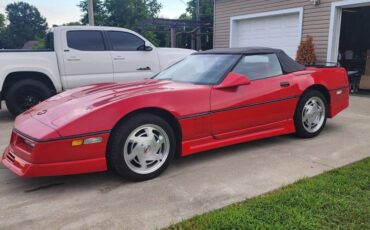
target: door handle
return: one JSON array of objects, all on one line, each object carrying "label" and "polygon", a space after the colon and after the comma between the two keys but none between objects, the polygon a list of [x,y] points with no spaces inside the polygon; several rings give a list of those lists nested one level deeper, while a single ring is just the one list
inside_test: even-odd
[{"label": "door handle", "polygon": [[71,57],[66,60],[68,61],[80,61],[81,59],[75,56],[71,56]]},{"label": "door handle", "polygon": [[143,67],[136,69],[139,71],[148,71],[152,69],[148,66],[149,67]]},{"label": "door handle", "polygon": [[281,82],[280,85],[282,87],[289,87],[290,85],[290,83],[288,82]]},{"label": "door handle", "polygon": [[70,61],[80,61],[82,59],[74,58],[71,58],[66,60]]}]

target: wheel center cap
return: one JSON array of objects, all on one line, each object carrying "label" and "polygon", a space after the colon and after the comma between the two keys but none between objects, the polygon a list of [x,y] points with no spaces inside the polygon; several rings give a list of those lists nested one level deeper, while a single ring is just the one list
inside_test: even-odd
[{"label": "wheel center cap", "polygon": [[147,154],[148,153],[150,149],[150,145],[149,145],[145,147],[144,148],[144,154]]}]

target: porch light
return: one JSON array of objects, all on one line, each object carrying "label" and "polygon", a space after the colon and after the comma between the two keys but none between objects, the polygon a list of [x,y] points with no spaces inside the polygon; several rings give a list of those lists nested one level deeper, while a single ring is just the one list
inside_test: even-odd
[{"label": "porch light", "polygon": [[321,1],[320,3],[320,0],[310,0],[314,6],[320,5]]}]

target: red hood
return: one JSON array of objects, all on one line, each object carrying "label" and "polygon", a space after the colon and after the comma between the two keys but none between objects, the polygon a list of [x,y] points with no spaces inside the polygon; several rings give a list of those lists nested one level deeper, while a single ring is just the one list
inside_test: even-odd
[{"label": "red hood", "polygon": [[83,116],[100,108],[121,100],[142,95],[178,89],[190,87],[188,84],[181,84],[168,81],[146,80],[127,84],[111,83],[106,83],[82,87],[66,91],[51,98],[39,104],[23,114],[23,116],[29,114],[34,118],[52,128],[57,128],[66,124],[70,121]]}]

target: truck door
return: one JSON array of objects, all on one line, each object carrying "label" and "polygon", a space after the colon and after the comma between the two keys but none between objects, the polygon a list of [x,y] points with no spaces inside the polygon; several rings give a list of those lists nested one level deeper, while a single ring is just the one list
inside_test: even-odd
[{"label": "truck door", "polygon": [[105,82],[113,82],[113,69],[111,56],[104,38],[103,32],[98,30],[72,30],[66,32],[66,39],[63,46],[64,75],[62,74],[63,79],[66,84],[65,88],[73,88],[89,84]]},{"label": "truck door", "polygon": [[123,31],[107,31],[107,37],[109,40],[111,47],[111,56],[113,60],[114,76],[114,82],[127,82],[149,78],[153,76],[160,71],[160,66],[159,59],[157,55],[155,50],[146,50],[145,48],[146,44],[144,40],[138,36],[132,33]]}]

